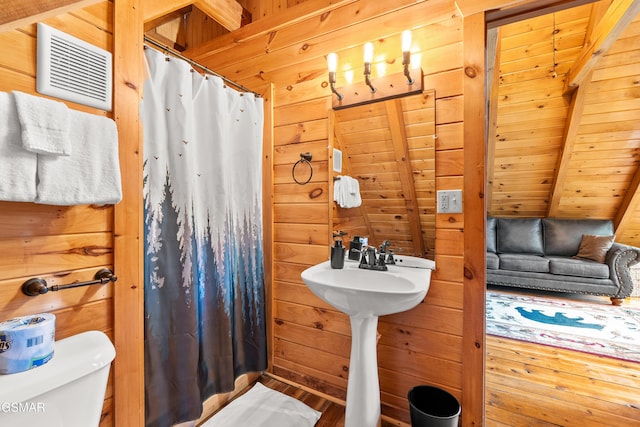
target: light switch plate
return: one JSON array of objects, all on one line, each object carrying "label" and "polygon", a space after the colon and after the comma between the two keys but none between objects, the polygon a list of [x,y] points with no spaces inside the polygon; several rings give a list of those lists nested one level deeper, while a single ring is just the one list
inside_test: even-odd
[{"label": "light switch plate", "polygon": [[437,192],[437,213],[462,213],[462,190],[441,190]]}]

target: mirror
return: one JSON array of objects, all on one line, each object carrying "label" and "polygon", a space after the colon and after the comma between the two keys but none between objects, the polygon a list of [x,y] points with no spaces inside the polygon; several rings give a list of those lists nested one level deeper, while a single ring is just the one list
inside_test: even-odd
[{"label": "mirror", "polygon": [[[435,244],[435,90],[427,90],[419,94],[329,112],[330,124],[329,152],[331,157],[329,179],[335,182],[345,175],[358,180],[362,202],[360,206],[351,208],[340,207],[338,202],[332,202],[331,216],[332,232],[342,231],[347,233],[344,237],[345,244],[356,236],[367,237],[369,244],[378,247],[387,239],[392,243],[390,247],[395,253],[425,257],[433,259]],[[342,171],[331,171],[334,148],[342,151]],[[331,188],[330,197],[335,192]]]}]

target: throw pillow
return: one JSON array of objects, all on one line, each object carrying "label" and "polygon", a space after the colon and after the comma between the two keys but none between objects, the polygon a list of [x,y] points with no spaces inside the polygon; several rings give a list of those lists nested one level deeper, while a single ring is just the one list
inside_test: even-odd
[{"label": "throw pillow", "polygon": [[603,263],[605,262],[606,255],[613,244],[614,240],[614,236],[606,236],[590,235],[584,234],[576,257],[588,259]]}]

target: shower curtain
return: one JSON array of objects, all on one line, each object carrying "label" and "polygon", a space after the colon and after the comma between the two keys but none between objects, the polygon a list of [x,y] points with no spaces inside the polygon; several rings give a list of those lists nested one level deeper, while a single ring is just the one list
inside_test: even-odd
[{"label": "shower curtain", "polygon": [[145,51],[148,73],[141,110],[144,138],[144,185],[145,221],[144,225],[145,327],[145,406],[147,427],[162,427],[200,418],[203,400],[214,394],[234,390],[234,379],[245,372],[266,370],[266,342],[264,276],[262,238],[262,149],[263,103],[261,98],[226,87],[220,77],[205,77],[193,71],[188,63],[147,47]]}]

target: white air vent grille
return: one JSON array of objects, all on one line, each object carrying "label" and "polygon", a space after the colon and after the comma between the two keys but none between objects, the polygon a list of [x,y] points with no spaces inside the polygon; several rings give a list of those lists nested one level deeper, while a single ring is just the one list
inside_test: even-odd
[{"label": "white air vent grille", "polygon": [[112,103],[112,58],[111,53],[100,48],[43,24],[39,22],[38,27],[37,76],[37,91],[43,94],[105,110],[110,111]]}]

